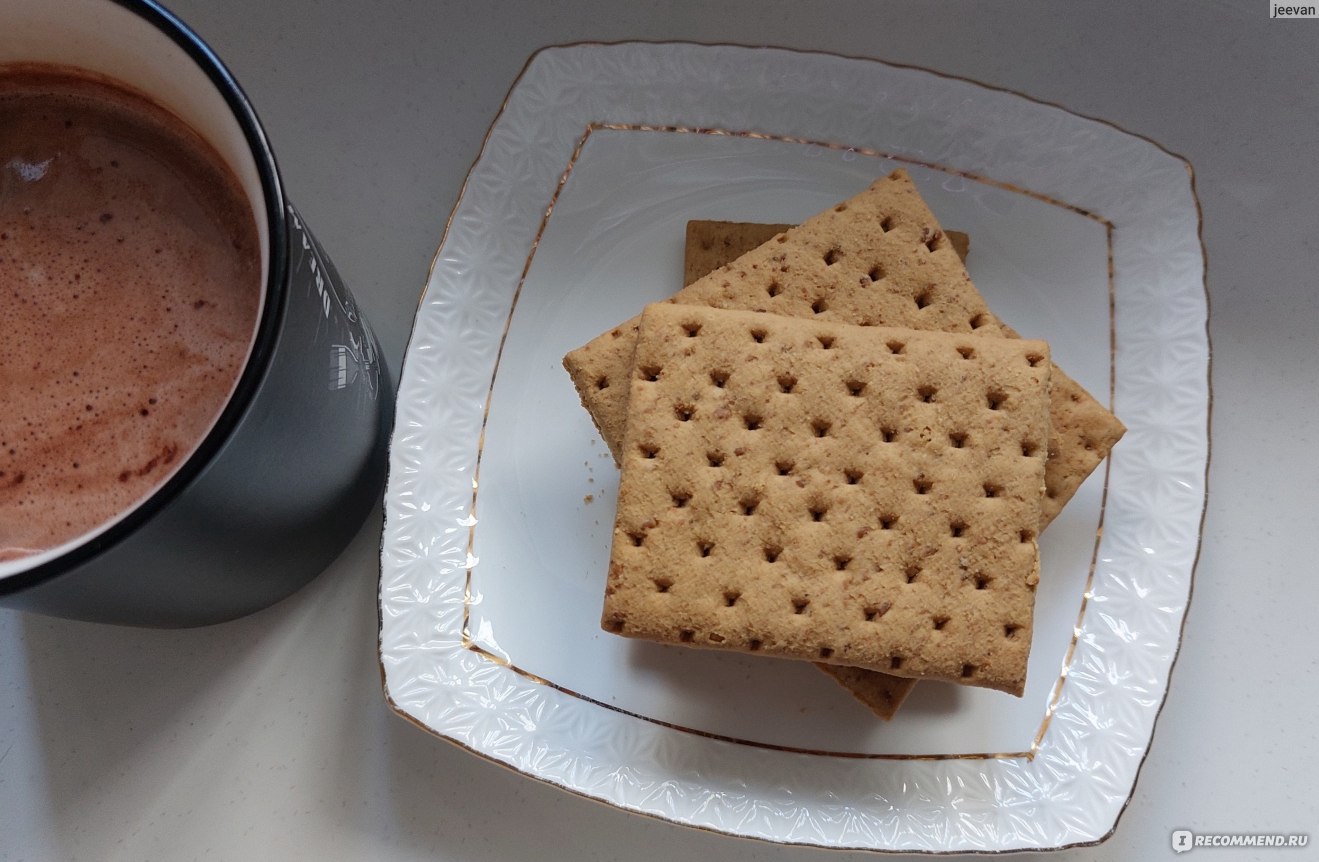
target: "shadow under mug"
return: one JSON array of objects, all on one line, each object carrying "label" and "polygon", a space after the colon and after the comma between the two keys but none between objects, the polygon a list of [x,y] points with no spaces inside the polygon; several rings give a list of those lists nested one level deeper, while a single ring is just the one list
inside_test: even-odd
[{"label": "shadow under mug", "polygon": [[260,316],[250,355],[233,392],[212,428],[174,474],[150,495],[107,525],[62,547],[0,565],[0,605],[70,618],[131,625],[173,627],[209,624],[243,616],[287,596],[323,570],[349,542],[379,498],[385,477],[388,437],[393,414],[393,387],[376,339],[332,265],[284,195],[275,159],[251,104],[219,58],[185,24],[151,0],[0,0],[0,64],[33,63],[71,67],[118,80],[173,112],[204,136],[229,163],[251,202],[261,241],[264,280]]}]

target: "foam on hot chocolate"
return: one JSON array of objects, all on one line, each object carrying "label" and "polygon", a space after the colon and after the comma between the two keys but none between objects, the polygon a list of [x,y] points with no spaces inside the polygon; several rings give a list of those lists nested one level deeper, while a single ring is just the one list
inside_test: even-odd
[{"label": "foam on hot chocolate", "polygon": [[30,72],[0,72],[0,562],[72,541],[132,507],[171,475],[209,431],[232,391],[250,349],[262,291],[257,228],[241,188],[216,153],[178,119],[145,100],[91,80]]}]

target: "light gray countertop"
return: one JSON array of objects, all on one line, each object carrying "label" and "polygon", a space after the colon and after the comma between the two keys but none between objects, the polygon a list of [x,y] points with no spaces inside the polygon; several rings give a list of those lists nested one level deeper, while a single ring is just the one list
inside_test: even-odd
[{"label": "light gray countertop", "polygon": [[[176,1],[171,4],[226,60],[256,105],[274,145],[289,192],[337,264],[397,370],[429,265],[463,179],[505,94],[532,51],[549,44],[636,39],[782,45],[914,64],[1016,90],[1149,137],[1192,162],[1203,213],[1211,312],[1213,396],[1210,494],[1192,606],[1167,702],[1130,806],[1107,844],[1061,853],[1067,859],[1171,859],[1170,832],[1319,832],[1319,754],[1310,719],[1318,707],[1312,615],[1319,606],[1319,457],[1319,349],[1319,242],[1319,21],[1269,21],[1266,1],[1157,3],[937,2],[532,3]],[[233,623],[195,631],[137,631],[0,612],[0,859],[663,859],[716,857],[726,860],[826,858],[824,852],[784,848],[693,831],[612,810],[507,772],[421,732],[390,713],[382,698],[376,654],[379,510],[341,558],[313,584],[272,609]],[[1306,850],[1256,850],[1260,859],[1319,855],[1316,844]],[[1196,850],[1223,859],[1254,858],[1244,851]]]}]

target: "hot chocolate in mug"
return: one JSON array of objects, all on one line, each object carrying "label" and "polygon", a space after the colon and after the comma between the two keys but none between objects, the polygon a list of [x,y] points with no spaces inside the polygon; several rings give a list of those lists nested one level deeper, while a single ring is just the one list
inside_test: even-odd
[{"label": "hot chocolate in mug", "polygon": [[6,333],[0,361],[0,605],[74,618],[150,626],[200,625],[234,618],[271,604],[310,580],[338,554],[373,507],[383,484],[394,391],[376,340],[327,257],[285,196],[273,153],[249,101],[214,53],[176,17],[150,0],[0,0],[0,256],[0,320]]}]

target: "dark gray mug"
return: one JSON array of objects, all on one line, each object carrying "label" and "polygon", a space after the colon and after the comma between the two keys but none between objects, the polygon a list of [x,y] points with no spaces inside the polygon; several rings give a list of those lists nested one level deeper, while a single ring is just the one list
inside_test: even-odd
[{"label": "dark gray mug", "polygon": [[288,595],[318,574],[346,546],[378,499],[384,482],[394,391],[375,338],[327,257],[284,195],[275,159],[251,104],[223,64],[202,40],[169,12],[149,0],[0,0],[0,65],[22,62],[70,66],[119,80],[179,115],[213,144],[244,183],[263,237],[265,293],[252,351],[231,398],[206,438],[166,482],[109,526],[59,550],[0,564],[0,605],[78,619],[146,626],[186,626],[213,623],[248,614]]}]

